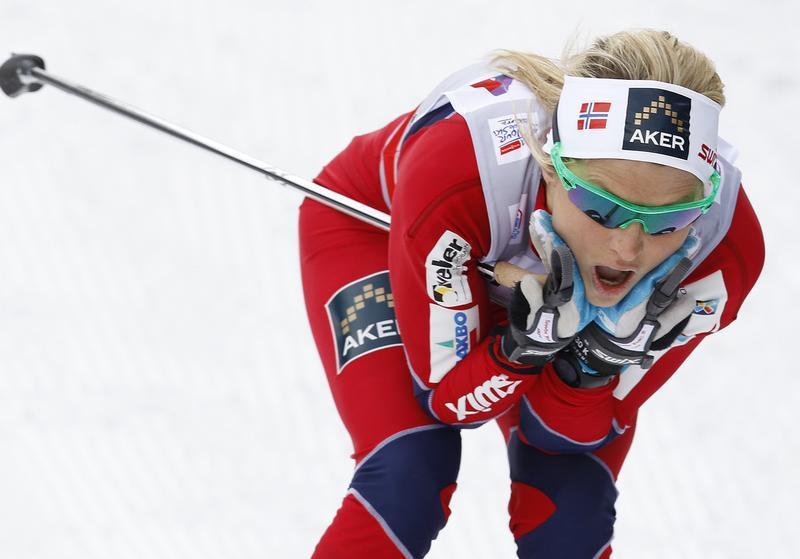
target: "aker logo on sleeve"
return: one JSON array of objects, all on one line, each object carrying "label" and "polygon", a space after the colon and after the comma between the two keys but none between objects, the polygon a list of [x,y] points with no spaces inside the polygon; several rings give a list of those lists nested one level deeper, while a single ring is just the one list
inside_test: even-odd
[{"label": "aker logo on sleeve", "polygon": [[631,88],[629,92],[624,135],[622,149],[655,153],[688,160],[689,150],[689,136],[691,105],[691,99],[675,92],[652,88]]},{"label": "aker logo on sleeve", "polygon": [[446,307],[453,307],[472,303],[472,296],[468,281],[463,269],[466,262],[470,257],[471,245],[458,235],[448,230],[439,239],[436,244],[426,258],[426,274],[427,288],[429,297],[439,305]]},{"label": "aker logo on sleeve", "polygon": [[430,303],[430,369],[429,382],[437,383],[461,360],[465,357],[477,341],[479,322],[479,315],[477,306],[462,310],[450,310]]},{"label": "aker logo on sleeve", "polygon": [[395,317],[394,302],[390,287],[388,271],[382,271],[347,284],[336,292],[326,304],[326,309],[329,317],[336,350],[337,374],[350,362],[373,351],[402,344]]}]

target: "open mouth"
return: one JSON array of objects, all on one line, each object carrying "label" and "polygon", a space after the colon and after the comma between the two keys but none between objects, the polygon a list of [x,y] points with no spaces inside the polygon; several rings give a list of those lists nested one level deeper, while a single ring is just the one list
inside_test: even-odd
[{"label": "open mouth", "polygon": [[593,275],[594,283],[598,290],[605,293],[612,294],[618,293],[626,288],[635,274],[632,270],[620,270],[605,266],[595,266],[593,269]]}]

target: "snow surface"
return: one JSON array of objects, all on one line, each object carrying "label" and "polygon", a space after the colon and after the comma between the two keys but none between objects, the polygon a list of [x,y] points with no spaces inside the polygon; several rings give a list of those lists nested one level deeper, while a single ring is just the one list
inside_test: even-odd
[{"label": "snow surface", "polygon": [[[0,558],[307,558],[344,496],[352,470],[349,438],[338,420],[306,323],[297,258],[296,213],[301,198],[254,173],[48,87],[35,95],[0,102]],[[766,236],[768,255],[764,274],[732,327],[704,342],[679,372],[642,410],[637,438],[621,475],[615,548],[617,558],[787,558],[800,556],[795,527],[798,515],[800,371],[790,352],[800,286],[793,231],[800,211],[800,190],[791,161],[800,148],[795,116],[800,90],[800,43],[795,34],[797,2],[490,2],[224,1],[0,0],[0,49],[41,54],[53,72],[150,111],[301,176],[311,177],[356,134],[374,129],[416,104],[443,76],[498,47],[519,48],[555,56],[576,29],[584,39],[626,27],[667,28],[712,56],[727,86],[728,104],[722,115],[721,134],[741,148],[740,167]],[[464,434],[464,459],[450,523],[433,546],[430,558],[514,557],[514,544],[507,528],[507,469],[499,430],[491,425]]]}]

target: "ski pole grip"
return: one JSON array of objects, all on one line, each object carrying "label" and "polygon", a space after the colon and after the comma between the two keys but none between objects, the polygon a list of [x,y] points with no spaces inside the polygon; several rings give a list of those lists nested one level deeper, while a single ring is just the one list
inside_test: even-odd
[{"label": "ski pole grip", "polygon": [[494,267],[494,277],[496,282],[506,287],[513,288],[516,283],[522,280],[525,275],[534,275],[539,283],[545,284],[546,276],[538,274],[534,274],[522,268],[504,261],[498,261]]},{"label": "ski pole grip", "polygon": [[15,97],[24,93],[30,92],[34,92],[42,88],[43,84],[37,81],[29,75],[34,68],[45,69],[45,64],[43,59],[37,55],[27,54],[13,54],[10,58],[0,66],[0,87],[4,93],[10,97]]}]

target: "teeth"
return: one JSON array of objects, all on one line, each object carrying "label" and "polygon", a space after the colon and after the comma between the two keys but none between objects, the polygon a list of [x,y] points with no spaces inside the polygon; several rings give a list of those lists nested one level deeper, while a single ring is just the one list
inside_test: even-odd
[{"label": "teeth", "polygon": [[620,280],[608,280],[604,278],[600,277],[599,278],[601,283],[605,285],[612,286],[620,285],[620,284],[624,282],[624,278]]},{"label": "teeth", "polygon": [[599,280],[603,285],[612,286],[617,286],[623,284],[628,278],[631,273],[630,271],[625,271],[603,266],[596,266],[596,273]]}]

